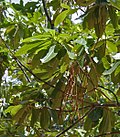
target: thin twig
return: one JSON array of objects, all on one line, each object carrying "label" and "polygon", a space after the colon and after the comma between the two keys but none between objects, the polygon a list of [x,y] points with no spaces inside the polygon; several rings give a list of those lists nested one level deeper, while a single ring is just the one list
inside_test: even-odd
[{"label": "thin twig", "polygon": [[110,101],[112,101],[106,94],[99,89],[97,89],[102,95],[103,93],[103,97],[104,96]]},{"label": "thin twig", "polygon": [[17,63],[17,64],[25,76],[28,82],[30,83],[31,81],[26,73],[22,67],[19,63],[20,62],[16,61]]},{"label": "thin twig", "polygon": [[[31,71],[33,70],[31,70],[21,63],[21,62],[18,58],[14,56],[14,59],[18,61],[22,67],[23,67],[31,74],[37,79],[47,85],[53,88],[55,88],[55,86],[54,86],[40,78]],[[61,90],[60,90],[60,91],[64,92]]]},{"label": "thin twig", "polygon": [[101,104],[96,103],[92,103],[91,106],[98,107],[102,107],[100,108],[105,107],[120,107],[120,104],[111,103]]},{"label": "thin twig", "polygon": [[102,86],[98,85],[98,87],[99,87],[110,92],[111,93],[112,93],[116,100],[117,105],[120,104],[116,95],[113,91]]},{"label": "thin twig", "polygon": [[[11,50],[9,46],[7,44],[2,38],[1,36],[0,36],[3,42],[6,46],[12,55],[13,59],[17,62],[17,65],[19,62],[19,65],[29,72],[31,74],[37,79],[47,85],[53,88],[57,88],[56,87],[47,82],[40,78],[31,71],[31,70],[21,63],[21,62],[14,54]],[[63,92],[61,89],[59,90],[62,92]]]},{"label": "thin twig", "polygon": [[[16,62],[19,67],[25,76],[28,82],[30,83],[31,81],[27,75],[25,71],[17,60],[16,61]],[[12,53],[13,56],[13,53],[10,49],[10,48],[2,38],[1,35],[0,37],[2,41],[9,50],[11,54]]]}]

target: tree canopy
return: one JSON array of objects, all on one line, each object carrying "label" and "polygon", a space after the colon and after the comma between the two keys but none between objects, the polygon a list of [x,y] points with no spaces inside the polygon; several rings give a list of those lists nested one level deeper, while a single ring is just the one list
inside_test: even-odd
[{"label": "tree canopy", "polygon": [[7,2],[3,0],[0,0],[0,137],[11,137],[15,136],[24,137],[65,137],[100,137],[98,136],[106,137],[120,137],[120,0],[47,0],[29,1],[26,3],[22,0],[18,3]]}]

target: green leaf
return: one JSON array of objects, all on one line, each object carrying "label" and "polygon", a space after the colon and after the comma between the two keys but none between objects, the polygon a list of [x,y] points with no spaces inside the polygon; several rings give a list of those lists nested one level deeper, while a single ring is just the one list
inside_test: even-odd
[{"label": "green leaf", "polygon": [[115,63],[110,69],[103,72],[103,75],[108,75],[113,74],[111,73],[115,71],[115,68],[116,70],[119,65],[120,65],[120,61],[119,61]]},{"label": "green leaf", "polygon": [[[116,83],[116,85],[120,83],[120,73],[117,74],[113,73],[111,75],[111,80],[115,85]],[[118,68],[119,68],[119,67],[118,66]]]},{"label": "green leaf", "polygon": [[9,25],[11,26],[8,26],[5,32],[5,34],[8,34],[12,31],[14,31],[15,27],[14,25]]},{"label": "green leaf", "polygon": [[31,43],[30,42],[40,41],[44,41],[48,39],[49,37],[50,39],[50,35],[49,34],[46,34],[42,35],[38,35],[26,38],[27,39],[22,40],[23,44],[25,42]]},{"label": "green leaf", "polygon": [[51,41],[47,41],[45,42],[41,42],[29,43],[24,45],[17,51],[15,55],[18,56],[25,54],[29,51],[33,49],[34,48],[38,47],[36,50],[36,54],[40,51],[48,48],[49,45],[50,47]]},{"label": "green leaf", "polygon": [[61,91],[62,89],[63,91],[65,86],[63,82],[64,78],[62,77],[59,81],[59,83],[58,81],[54,90],[53,89],[51,96],[49,97],[54,98],[52,102],[52,108],[58,108],[62,105],[61,104],[63,93]]},{"label": "green leaf", "polygon": [[41,44],[43,43],[40,42],[36,42],[38,43],[32,43],[23,45],[15,54],[17,56],[19,56],[25,54],[30,50],[40,45]]},{"label": "green leaf", "polygon": [[115,7],[120,10],[120,0],[110,0],[110,3]]},{"label": "green leaf", "polygon": [[[113,127],[114,127],[114,119],[113,114],[110,110],[106,109],[104,109],[103,112],[103,118],[100,124],[99,130],[100,134],[103,134],[107,132],[111,132]],[[111,133],[110,135],[107,135],[107,137],[111,137]],[[103,137],[105,137],[104,135]]]},{"label": "green leaf", "polygon": [[84,128],[87,132],[88,131],[92,129],[92,120],[88,117],[87,117],[84,124]]},{"label": "green leaf", "polygon": [[108,41],[107,42],[107,47],[109,52],[112,53],[117,52],[117,48],[116,44],[112,43],[114,42]]},{"label": "green leaf", "polygon": [[32,109],[32,115],[30,124],[33,128],[34,126],[34,125],[37,121],[39,119],[39,115],[40,111],[37,109]]},{"label": "green leaf", "polygon": [[35,51],[37,52],[38,52],[35,56],[33,57],[32,62],[32,68],[34,68],[39,65],[40,65],[40,59],[44,57],[45,56],[47,51],[46,50],[42,50],[38,49],[40,50],[39,53],[38,50]]},{"label": "green leaf", "polygon": [[57,123],[58,121],[58,112],[54,110],[51,110],[51,113],[54,123]]},{"label": "green leaf", "polygon": [[76,3],[81,6],[88,6],[94,2],[96,1],[94,0],[76,0]]},{"label": "green leaf", "polygon": [[20,109],[18,111],[14,116],[13,119],[13,121],[19,124],[23,123],[26,117],[29,113],[30,112],[29,109],[30,111],[29,106],[25,106]]},{"label": "green leaf", "polygon": [[10,113],[13,117],[22,107],[22,105],[19,105],[15,106],[9,106],[5,111],[5,113]]},{"label": "green leaf", "polygon": [[120,72],[120,64],[116,69],[114,75],[115,73],[115,76],[119,74]]},{"label": "green leaf", "polygon": [[47,54],[44,58],[40,59],[40,60],[42,63],[46,63],[50,61],[52,59],[58,54],[54,52],[56,46],[52,46],[52,48],[51,46]]},{"label": "green leaf", "polygon": [[88,116],[93,122],[97,121],[101,118],[103,114],[103,110],[100,108],[95,108]]},{"label": "green leaf", "polygon": [[88,83],[87,90],[90,91],[94,89],[94,88],[98,86],[98,75],[94,68],[94,66],[91,66],[91,69],[89,73],[90,79],[88,77]]},{"label": "green leaf", "polygon": [[67,4],[63,3],[61,3],[61,7],[66,9],[70,9],[70,8]]},{"label": "green leaf", "polygon": [[116,9],[112,6],[108,6],[108,10],[111,21],[112,24],[115,29],[119,28],[118,27],[118,18],[116,13]]},{"label": "green leaf", "polygon": [[70,59],[76,59],[77,55],[73,52],[67,51],[68,54]]},{"label": "green leaf", "polygon": [[62,22],[63,22],[67,15],[68,15],[69,11],[70,10],[66,10],[64,11],[57,16],[54,23],[55,28],[57,26]]},{"label": "green leaf", "polygon": [[102,59],[103,65],[105,69],[109,69],[110,68],[110,64],[107,59],[108,58],[104,57]]},{"label": "green leaf", "polygon": [[60,72],[63,73],[65,72],[68,66],[69,65],[64,62],[61,66],[60,68]]},{"label": "green leaf", "polygon": [[41,112],[40,120],[40,124],[43,129],[48,129],[48,128],[50,124],[50,114],[48,110],[49,109],[43,108]]},{"label": "green leaf", "polygon": [[87,42],[86,40],[82,38],[79,38],[74,41],[74,42],[79,44],[82,45],[86,46]]}]

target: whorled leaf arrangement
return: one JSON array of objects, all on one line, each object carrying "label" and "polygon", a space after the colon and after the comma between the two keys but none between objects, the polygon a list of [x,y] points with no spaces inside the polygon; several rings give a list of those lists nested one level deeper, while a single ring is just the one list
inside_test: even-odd
[{"label": "whorled leaf arrangement", "polygon": [[[120,108],[120,62],[118,57],[120,50],[120,15],[119,11],[120,9],[118,5],[119,1],[89,0],[68,0],[70,1],[53,0],[49,1],[41,0],[37,2],[27,2],[26,4],[21,0],[18,4],[1,1],[0,4],[0,30],[1,34],[0,39],[0,99],[0,116],[1,120],[0,133],[0,137],[7,136],[21,136],[19,137],[28,136],[32,137],[47,136],[53,137],[66,136],[74,137],[81,136],[87,137],[90,136],[106,136],[110,137],[114,136],[119,137],[120,131],[119,106]],[[73,16],[79,12],[78,17],[79,23],[73,20]],[[12,12],[8,10],[10,6]]]}]

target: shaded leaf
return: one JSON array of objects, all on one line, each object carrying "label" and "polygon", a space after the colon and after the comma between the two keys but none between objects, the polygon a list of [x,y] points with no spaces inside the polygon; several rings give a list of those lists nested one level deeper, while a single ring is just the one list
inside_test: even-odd
[{"label": "shaded leaf", "polygon": [[[103,118],[100,124],[99,130],[100,134],[103,134],[107,132],[111,132],[112,131],[112,127],[114,127],[114,121],[113,114],[110,110],[104,109],[103,112]],[[110,135],[106,135],[109,137],[111,137],[111,133]],[[105,137],[104,134],[103,137]],[[104,128],[103,129],[103,127],[104,127]]]},{"label": "shaded leaf", "polygon": [[33,128],[34,126],[34,125],[37,121],[39,119],[39,115],[40,111],[37,109],[32,109],[32,115],[30,124]]},{"label": "shaded leaf", "polygon": [[48,52],[44,58],[43,58],[39,60],[43,63],[46,63],[50,61],[52,59],[58,54],[54,52],[56,46],[52,46],[52,48],[51,46]]},{"label": "shaded leaf", "polygon": [[50,124],[50,114],[48,110],[49,109],[43,108],[41,112],[40,119],[40,124],[43,129],[48,129],[48,128]]},{"label": "shaded leaf", "polygon": [[100,108],[95,108],[88,116],[93,122],[97,121],[101,118],[103,114],[103,110]]},{"label": "shaded leaf", "polygon": [[112,6],[108,6],[108,10],[111,21],[112,24],[115,29],[119,28],[118,27],[118,18],[116,13],[116,9]]}]

